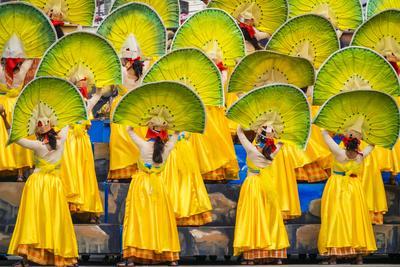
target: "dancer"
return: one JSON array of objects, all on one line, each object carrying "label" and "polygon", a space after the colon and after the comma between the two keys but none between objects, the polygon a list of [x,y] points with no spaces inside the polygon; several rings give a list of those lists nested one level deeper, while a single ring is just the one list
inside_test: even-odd
[{"label": "dancer", "polygon": [[[0,26],[5,30],[1,32],[1,42],[0,46],[2,50],[0,72],[0,93],[0,104],[2,104],[5,110],[9,120],[11,120],[12,111],[18,95],[22,89],[34,76],[40,58],[56,38],[53,28],[42,12],[31,6],[23,3],[6,3],[0,5]],[[2,120],[0,120],[0,172],[18,170],[18,176],[17,181],[23,181],[23,170],[33,166],[33,155],[31,151],[16,144],[6,145],[8,136]],[[24,23],[28,23],[30,28],[30,34],[26,33]],[[35,45],[27,45],[35,43]]]},{"label": "dancer", "polygon": [[[126,201],[126,205],[123,232],[123,256],[128,262],[120,263],[119,266],[133,266],[133,262],[148,263],[168,262],[172,265],[177,265],[180,248],[175,216],[169,195],[162,181],[161,177],[168,157],[178,139],[178,129],[199,132],[204,131],[205,119],[205,112],[200,99],[188,88],[181,84],[172,82],[160,82],[143,85],[128,93],[116,108],[112,119],[114,123],[130,124],[135,127],[147,125],[150,136],[145,140],[135,133],[132,127],[128,127],[128,133],[140,151],[140,157],[138,163],[139,171],[133,175]],[[167,130],[176,131],[172,136],[168,137]],[[142,101],[145,97],[149,101]]]},{"label": "dancer", "polygon": [[[278,191],[276,185],[281,178],[275,175],[271,165],[282,146],[282,141],[275,145],[274,139],[278,138],[304,147],[307,142],[310,125],[310,116],[309,109],[305,95],[298,89],[290,85],[279,84],[262,87],[252,90],[241,98],[227,110],[227,117],[242,125],[256,132],[255,143],[251,143],[245,135],[241,125],[237,131],[238,137],[247,153],[247,160],[248,174],[240,192],[236,218],[234,246],[234,255],[242,254],[247,264],[261,263],[273,259],[276,263],[281,264],[281,259],[286,257],[286,250],[289,246],[288,236],[284,225],[278,193],[283,195],[283,191]],[[289,104],[282,105],[275,99],[285,99]],[[296,106],[295,111],[292,106]]]},{"label": "dancer", "polygon": [[[281,258],[287,258],[286,249],[289,245],[288,237],[282,216],[276,190],[273,185],[272,181],[270,172],[268,167],[271,163],[283,144],[279,143],[275,146],[273,143],[273,128],[266,126],[259,129],[256,137],[257,143],[255,147],[248,139],[239,125],[237,132],[238,137],[247,154],[248,175],[241,188],[236,218],[234,246],[234,254],[237,255],[243,253],[243,257],[247,264],[254,265],[254,260],[275,259],[277,264],[282,264]],[[262,176],[259,172],[263,172]]]},{"label": "dancer", "polygon": [[[369,90],[358,90],[341,93],[331,98],[324,104],[314,122],[319,126],[326,129],[323,133],[323,137],[333,154],[334,158],[332,173],[324,189],[321,207],[321,227],[318,242],[318,248],[321,255],[330,257],[329,264],[335,264],[338,256],[356,257],[356,264],[362,264],[362,255],[370,253],[376,250],[376,244],[370,216],[361,179],[362,164],[373,149],[375,144],[384,147],[392,147],[397,140],[398,136],[399,111],[394,99],[385,93]],[[334,134],[343,133],[345,137],[343,141],[346,148],[341,149],[326,130],[335,131]],[[369,144],[362,152],[359,147],[361,138]]]},{"label": "dancer", "polygon": [[[38,78],[26,86],[16,103],[13,118],[12,130],[10,134],[10,142],[15,142],[24,147],[32,150],[35,154],[35,169],[32,175],[28,178],[23,191],[17,219],[12,238],[8,250],[8,254],[23,256],[24,260],[16,264],[16,266],[27,266],[27,260],[43,265],[72,266],[77,263],[78,253],[77,243],[60,173],[60,162],[62,157],[64,144],[68,134],[69,124],[77,121],[86,119],[85,105],[76,88],[67,82],[59,79],[49,78]],[[6,126],[10,131],[10,127],[3,106],[0,106],[0,112]],[[36,134],[36,140],[28,139],[24,136]],[[54,127],[63,127],[61,131],[57,131]],[[61,101],[66,98],[70,101]]]},{"label": "dancer", "polygon": [[[165,170],[162,175],[164,183],[169,193],[176,216],[178,225],[192,226],[197,225],[202,225],[212,221],[211,212],[212,208],[208,194],[203,181],[195,150],[191,141],[192,135],[186,132],[179,135],[179,140],[175,148],[171,153],[166,163]],[[176,50],[164,56],[151,67],[143,79],[143,83],[155,82],[164,80],[182,82],[195,91],[206,106],[223,106],[223,90],[219,70],[207,56],[198,49],[190,48]],[[193,69],[199,70],[193,73]]]},{"label": "dancer", "polygon": [[[103,38],[96,34],[85,32],[74,32],[58,40],[46,53],[41,62],[36,75],[37,77],[50,76],[63,78],[77,85],[82,96],[87,103],[88,112],[90,112],[101,96],[101,88],[113,84],[120,84],[122,79],[120,61],[117,54],[109,43]],[[99,216],[103,211],[102,201],[100,197],[93,156],[92,145],[87,131],[91,121],[86,120],[72,125],[73,130],[69,131],[67,140],[65,146],[63,160],[61,168],[61,175],[65,186],[66,194],[72,212],[83,213],[89,213],[91,223],[97,223]],[[96,93],[90,97],[90,92],[92,87],[96,87]],[[92,48],[87,51],[87,47]]]}]

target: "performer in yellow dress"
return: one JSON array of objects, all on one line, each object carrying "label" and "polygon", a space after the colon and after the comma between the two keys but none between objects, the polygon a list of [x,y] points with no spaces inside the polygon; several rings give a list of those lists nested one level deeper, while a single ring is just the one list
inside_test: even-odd
[{"label": "performer in yellow dress", "polygon": [[119,264],[131,266],[135,262],[147,263],[168,262],[174,265],[179,258],[180,247],[174,211],[169,194],[162,180],[162,174],[168,157],[178,139],[178,132],[169,137],[167,131],[168,129],[173,131],[185,129],[196,132],[203,132],[205,124],[205,113],[203,104],[196,94],[187,87],[179,83],[171,82],[157,82],[143,85],[128,93],[116,108],[112,119],[114,123],[129,124],[135,127],[147,125],[149,139],[145,140],[135,133],[132,127],[128,127],[128,133],[140,151],[140,158],[138,162],[138,172],[133,175],[126,201],[125,215],[123,230],[123,256],[129,262]]},{"label": "performer in yellow dress", "polygon": [[290,246],[285,226],[283,220],[277,194],[271,174],[269,166],[283,144],[279,142],[276,148],[273,144],[266,144],[267,138],[273,138],[272,134],[267,133],[270,127],[263,128],[257,138],[261,142],[255,147],[247,138],[239,125],[237,132],[239,140],[245,149],[247,154],[248,175],[241,188],[236,217],[234,247],[234,255],[239,255],[243,253],[243,257],[247,264],[254,264],[253,260],[272,259],[277,259],[277,263],[281,264],[281,258],[287,258],[286,249]]},{"label": "performer in yellow dress", "polygon": [[[100,88],[114,84],[120,84],[122,80],[120,61],[117,54],[111,45],[102,37],[96,34],[82,31],[69,34],[60,39],[47,51],[42,60],[36,74],[37,77],[49,76],[62,78],[71,82],[77,86],[82,96],[87,102],[87,107],[89,114],[101,96],[102,92]],[[90,213],[90,223],[97,223],[99,215],[103,212],[103,206],[98,187],[98,183],[95,171],[95,166],[91,142],[87,131],[91,121],[86,120],[70,125],[73,129],[69,132],[65,147],[61,171],[61,175],[65,186],[66,194],[72,212],[85,213]],[[97,88],[95,93],[90,96],[93,87]]]},{"label": "performer in yellow dress", "polygon": [[[382,92],[367,89],[342,92],[328,99],[322,107],[314,121],[316,125],[327,130],[322,132],[324,139],[334,156],[334,162],[331,175],[324,189],[321,206],[321,226],[318,243],[318,248],[321,255],[330,257],[329,262],[334,265],[338,256],[351,256],[356,257],[356,264],[362,264],[362,255],[370,253],[376,250],[375,238],[369,209],[362,183],[362,176],[363,164],[374,148],[375,144],[387,148],[393,147],[398,138],[399,132],[398,126],[400,122],[399,110],[395,101],[391,96]],[[336,134],[343,134],[344,149],[340,148],[330,135],[328,130]],[[361,140],[369,144],[364,150],[360,152],[360,144]]]},{"label": "performer in yellow dress", "polygon": [[[1,55],[0,78],[0,104],[4,105],[9,121],[17,97],[22,88],[33,79],[38,63],[38,62],[50,45],[55,41],[56,37],[53,28],[44,14],[32,6],[22,3],[5,3],[0,6],[0,28],[2,26],[0,46]],[[7,145],[7,133],[1,120],[0,121],[0,172],[5,171],[13,171],[18,170],[18,181],[23,181],[23,169],[30,168],[33,166],[33,155],[31,151],[15,144]]]},{"label": "performer in yellow dress", "polygon": [[[87,131],[90,126],[90,121],[83,121],[72,125],[64,148],[63,161],[61,165],[61,172],[63,180],[66,184],[74,184],[67,189],[69,193],[66,198],[70,204],[70,211],[79,213],[86,212],[91,213],[90,222],[94,223],[98,222],[98,218],[103,211],[102,201],[100,197],[95,169],[95,165],[90,138]],[[101,89],[97,88],[95,94],[88,100],[86,77],[80,75],[78,72],[75,77],[74,84],[77,86],[87,103],[87,113],[91,115],[94,105],[100,100],[102,93]],[[74,188],[72,191],[68,189]]]},{"label": "performer in yellow dress", "polygon": [[331,150],[335,158],[331,176],[326,184],[322,198],[321,211],[321,227],[318,242],[318,248],[321,255],[326,256],[331,256],[330,264],[336,264],[336,257],[341,256],[352,255],[357,256],[357,263],[362,263],[362,254],[370,253],[376,250],[376,243],[371,221],[360,178],[363,160],[373,150],[373,146],[369,146],[361,152],[359,152],[359,139],[354,136],[360,136],[359,132],[352,130],[347,133],[351,136],[345,145],[345,149],[341,149],[330,136],[328,132],[322,131],[325,141]]},{"label": "performer in yellow dress", "polygon": [[[264,264],[263,260],[274,259],[276,263],[281,264],[281,259],[286,257],[286,250],[289,246],[288,236],[283,221],[281,202],[282,198],[278,196],[292,193],[285,188],[278,188],[282,174],[274,173],[271,165],[284,143],[280,142],[276,146],[274,139],[284,140],[293,145],[297,145],[304,148],[307,142],[310,126],[310,113],[306,98],[301,90],[293,86],[285,84],[275,84],[254,89],[246,94],[228,109],[227,117],[240,125],[237,131],[238,137],[247,154],[248,175],[241,189],[237,210],[235,230],[234,249],[234,255],[242,254],[248,264],[254,264],[254,260]],[[255,141],[252,145],[243,132],[242,125],[256,133]],[[282,105],[277,99],[285,99],[286,103]],[[295,111],[292,106],[296,106]]]},{"label": "performer in yellow dress", "polygon": [[[51,78],[39,78],[30,83],[22,92],[16,103],[13,116],[12,129],[10,133],[10,141],[32,150],[35,154],[35,169],[32,175],[28,178],[23,190],[17,220],[7,254],[20,255],[25,259],[16,266],[27,266],[27,260],[44,265],[63,266],[72,266],[77,263],[78,253],[77,242],[66,197],[65,196],[63,183],[60,176],[60,164],[63,153],[64,144],[68,134],[69,125],[75,121],[83,120],[87,118],[84,101],[75,87],[63,80]],[[3,120],[8,129],[10,128],[4,109],[1,105],[0,110]],[[29,139],[24,136],[36,134],[36,140]],[[54,127],[63,127],[61,131],[57,132]],[[61,101],[66,98],[70,101]]]}]

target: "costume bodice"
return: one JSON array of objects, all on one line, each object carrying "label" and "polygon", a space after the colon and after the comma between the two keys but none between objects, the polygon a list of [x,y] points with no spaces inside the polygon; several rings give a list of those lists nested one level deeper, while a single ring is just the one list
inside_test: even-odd
[{"label": "costume bodice", "polygon": [[162,165],[154,166],[154,164],[148,163],[143,162],[141,159],[139,159],[137,164],[139,169],[140,170],[147,173],[156,173],[156,174],[160,173],[164,170],[165,166],[165,163],[160,164]]},{"label": "costume bodice", "polygon": [[341,163],[336,160],[335,160],[333,164],[333,174],[335,174],[345,176],[355,175],[359,176],[361,173],[362,167],[361,169],[362,163],[358,163],[358,162],[354,160],[350,160],[345,163]]},{"label": "costume bodice", "polygon": [[261,172],[261,168],[258,167],[248,158],[247,157],[246,164],[248,168],[248,172],[250,172],[254,174],[259,174]]},{"label": "costume bodice", "polygon": [[59,171],[61,164],[61,160],[55,163],[51,163],[45,160],[38,157],[35,157],[35,170],[36,172],[45,173],[53,173],[57,171]]}]

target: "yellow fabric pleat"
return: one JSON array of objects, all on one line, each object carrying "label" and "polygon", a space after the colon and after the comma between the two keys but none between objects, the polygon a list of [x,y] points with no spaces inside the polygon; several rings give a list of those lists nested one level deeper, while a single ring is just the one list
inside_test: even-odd
[{"label": "yellow fabric pleat", "polygon": [[[155,252],[150,255],[162,254],[168,252],[180,252],[180,246],[174,211],[170,198],[165,186],[162,182],[160,172],[156,172],[152,170],[144,170],[145,167],[141,166],[139,172],[133,176],[131,182],[126,200],[126,205],[124,222],[123,227],[123,251],[129,252],[131,249],[144,250],[148,252]],[[129,257],[129,254],[124,254],[124,257]],[[146,257],[145,260],[152,260]],[[136,253],[135,257],[140,257]]]},{"label": "yellow fabric pleat", "polygon": [[76,124],[70,127],[64,146],[63,160],[61,166],[61,178],[65,186],[65,190],[68,202],[74,204],[76,211],[83,212],[90,212],[99,214],[103,212],[103,208],[98,186],[95,170],[94,159],[91,145],[89,135],[87,134],[86,125],[82,124]]},{"label": "yellow fabric pleat", "polygon": [[[38,167],[41,171],[33,173],[28,179],[24,187],[21,200],[16,223],[12,238],[8,250],[8,254],[18,255],[18,251],[23,255],[27,253],[28,259],[32,260],[36,259],[26,251],[45,250],[56,257],[66,258],[70,262],[76,261],[78,254],[77,242],[67,202],[64,193],[63,184],[60,178],[60,173],[56,166],[47,163],[41,162]],[[23,244],[26,248],[24,253],[20,248]],[[49,263],[38,262],[42,264],[50,264]]]},{"label": "yellow fabric pleat", "polygon": [[276,181],[271,175],[274,175],[270,167],[261,170],[261,175],[248,176],[242,186],[238,203],[236,219],[234,242],[234,255],[238,255],[244,252],[255,250],[278,250],[286,248],[290,246],[285,226],[283,220],[279,203],[279,198],[276,189],[275,185]]},{"label": "yellow fabric pleat", "polygon": [[198,159],[198,161],[203,178],[208,179],[204,176],[208,173],[223,169],[223,175],[217,180],[232,179],[237,179],[237,175],[239,169],[237,161],[228,121],[224,113],[224,109],[219,107],[213,107],[210,106],[206,107],[207,115],[207,119],[206,128],[204,134],[193,134],[190,139]]},{"label": "yellow fabric pleat", "polygon": [[[193,150],[191,143],[184,137],[178,142],[166,161],[165,168],[161,175],[165,187],[170,196],[172,204],[177,220],[186,218],[186,222],[190,220],[190,217],[211,211],[212,209],[211,203],[201,175],[196,156]],[[197,222],[203,224],[210,222],[211,221],[200,221]]]},{"label": "yellow fabric pleat", "polygon": [[[321,211],[321,227],[318,242],[318,248],[321,255],[327,255],[332,254],[332,251],[343,249],[350,249],[364,253],[372,252],[376,250],[376,243],[368,208],[361,182],[360,175],[362,166],[353,161],[343,164],[334,161],[333,170],[337,172],[343,172],[344,175],[334,174],[329,178],[324,190],[322,198]],[[357,177],[350,177],[351,173],[359,176]]]},{"label": "yellow fabric pleat", "polygon": [[[0,119],[0,171],[13,170],[22,168],[27,167],[33,167],[33,152],[16,144],[7,145],[8,138],[8,134],[4,124],[3,120]],[[0,95],[0,104],[3,105],[7,115],[7,120],[11,123],[13,108],[16,102],[18,93],[16,96]]]},{"label": "yellow fabric pleat", "polygon": [[281,150],[273,161],[270,167],[271,177],[265,177],[264,179],[270,180],[273,179],[276,188],[276,192],[280,193],[277,195],[279,204],[280,204],[284,220],[285,219],[290,219],[295,218],[301,216],[301,211],[296,178],[295,168],[300,167],[304,164],[301,157],[295,156],[299,154],[299,149],[292,145],[288,144],[284,144],[281,149]]},{"label": "yellow fabric pleat", "polygon": [[[382,224],[383,215],[388,211],[385,188],[384,185],[380,168],[380,164],[381,156],[380,152],[375,148],[364,160],[361,175],[361,181],[364,192],[365,200],[367,204],[371,217],[372,222],[376,224]],[[362,142],[361,148],[365,147],[368,144]]]}]

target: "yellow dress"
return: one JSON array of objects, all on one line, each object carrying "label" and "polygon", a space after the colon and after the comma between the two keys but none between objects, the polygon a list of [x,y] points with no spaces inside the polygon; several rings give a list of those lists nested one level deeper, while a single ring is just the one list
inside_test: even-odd
[{"label": "yellow dress", "polygon": [[[110,149],[110,162],[108,178],[111,179],[118,179],[129,178],[137,172],[137,163],[140,154],[138,149],[128,134],[125,125],[111,123],[110,126],[111,131],[110,136],[109,151]],[[111,115],[116,107],[122,96],[118,95],[114,100],[111,107]],[[136,130],[140,136],[145,136],[145,132],[146,128],[141,128]]]},{"label": "yellow dress", "polygon": [[64,184],[67,200],[71,204],[70,207],[72,212],[87,212],[99,214],[103,212],[103,207],[98,188],[98,184],[95,171],[94,159],[90,139],[86,129],[87,124],[76,124],[71,126],[73,130],[68,131],[68,136],[65,142],[64,147],[63,158],[61,166],[61,177]]},{"label": "yellow dress", "polygon": [[210,180],[219,181],[227,179],[237,179],[239,169],[236,157],[234,146],[231,135],[227,118],[225,116],[224,108],[207,106],[206,108],[207,116],[207,122],[204,134],[193,134],[190,139],[196,154],[202,175],[204,180]]},{"label": "yellow dress", "polygon": [[249,172],[255,174],[247,177],[241,188],[237,210],[234,241],[234,256],[243,254],[244,259],[249,260],[268,258],[286,258],[286,249],[290,246],[286,230],[281,213],[278,195],[271,175],[273,175],[269,166],[261,170],[248,161]]},{"label": "yellow dress", "polygon": [[263,178],[270,181],[273,176],[276,192],[280,192],[277,196],[282,211],[282,215],[285,220],[295,218],[301,216],[301,211],[296,178],[296,173],[295,169],[304,165],[304,158],[298,156],[300,153],[298,148],[290,144],[286,144],[282,146],[281,150],[274,159],[270,167],[271,175]]},{"label": "yellow dress", "polygon": [[[378,146],[364,159],[361,177],[362,186],[364,190],[365,199],[370,213],[372,223],[377,224],[383,224],[383,216],[388,210],[387,204],[386,193],[382,177],[381,171],[381,167],[380,162],[382,154],[381,154],[383,149],[377,150]],[[366,145],[363,141],[361,147],[363,147]]]},{"label": "yellow dress", "polygon": [[353,160],[343,164],[335,161],[333,167],[333,175],[329,178],[324,190],[322,198],[321,211],[321,227],[319,235],[318,244],[319,253],[324,256],[333,255],[350,255],[371,253],[377,249],[372,225],[361,182],[360,176],[362,169],[362,165]]},{"label": "yellow dress", "polygon": [[177,225],[184,226],[197,226],[212,222],[212,216],[211,212],[212,208],[210,200],[200,172],[196,157],[191,144],[188,140],[191,137],[186,134],[180,134],[178,142],[169,155],[165,165],[165,169],[161,174],[163,182],[170,196],[172,205],[174,209],[177,221]]},{"label": "yellow dress", "polygon": [[[16,144],[12,144],[7,146],[8,134],[4,124],[3,120],[0,120],[0,171],[14,170],[27,167],[31,168],[33,165],[33,152],[20,146]],[[4,95],[0,95],[0,104],[3,105],[7,115],[7,120],[11,123],[13,108],[16,102],[19,90],[11,90],[8,94]]]},{"label": "yellow dress", "polygon": [[65,266],[77,263],[78,253],[77,242],[67,202],[64,193],[63,184],[60,178],[59,168],[59,164],[51,164],[39,159],[35,167],[41,170],[34,173],[28,178],[23,190],[17,220],[7,254],[26,256],[28,260],[43,265]]},{"label": "yellow dress", "polygon": [[139,161],[138,164],[139,170],[132,178],[127,197],[124,222],[123,227],[123,257],[127,259],[131,259],[136,262],[151,263],[171,261],[175,261],[179,259],[180,246],[174,211],[166,188],[161,179],[161,174],[164,166],[158,167],[150,166]]}]

